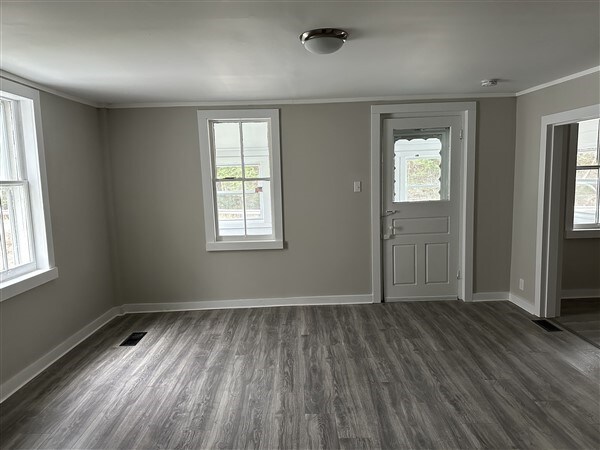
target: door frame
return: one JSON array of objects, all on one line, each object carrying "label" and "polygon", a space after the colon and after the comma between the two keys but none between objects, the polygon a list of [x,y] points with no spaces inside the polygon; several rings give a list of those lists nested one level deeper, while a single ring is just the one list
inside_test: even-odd
[{"label": "door frame", "polygon": [[383,120],[390,118],[409,118],[451,116],[460,116],[463,124],[462,137],[465,158],[461,158],[460,168],[461,174],[460,204],[459,265],[461,276],[458,285],[458,297],[465,301],[473,301],[473,251],[475,164],[477,102],[446,102],[442,103],[431,103],[376,105],[371,105],[371,239],[372,261],[372,287],[373,303],[383,302],[383,273],[381,228],[382,192],[382,144]]},{"label": "door frame", "polygon": [[555,317],[560,315],[560,298],[562,263],[561,201],[563,177],[565,142],[561,127],[579,121],[598,117],[600,113],[600,104],[597,104],[545,116],[541,118],[540,153],[537,204],[537,224],[535,262],[534,309],[533,313],[540,317]]}]

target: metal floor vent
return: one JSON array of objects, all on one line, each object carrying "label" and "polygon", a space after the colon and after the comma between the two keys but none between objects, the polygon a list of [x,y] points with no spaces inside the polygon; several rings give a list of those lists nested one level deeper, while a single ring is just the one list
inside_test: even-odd
[{"label": "metal floor vent", "polygon": [[564,331],[553,324],[547,320],[543,319],[538,319],[540,320],[533,320],[534,324],[535,323],[546,331],[549,332],[553,332]]},{"label": "metal floor vent", "polygon": [[120,344],[120,346],[133,346],[137,345],[142,338],[148,333],[146,332],[133,332],[127,339]]}]

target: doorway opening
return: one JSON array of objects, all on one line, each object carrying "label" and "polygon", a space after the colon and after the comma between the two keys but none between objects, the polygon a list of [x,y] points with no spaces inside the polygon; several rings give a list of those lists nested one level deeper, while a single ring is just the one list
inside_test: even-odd
[{"label": "doorway opening", "polygon": [[[541,145],[540,149],[536,257],[535,313],[541,317],[560,317],[563,298],[577,299],[600,297],[600,288],[578,285],[585,274],[572,263],[585,264],[586,257],[577,251],[597,246],[600,235],[599,207],[600,198],[598,192],[600,185],[598,160],[600,156],[598,125],[600,114],[600,104],[542,117]],[[564,310],[581,309],[580,303]],[[595,273],[590,276],[597,281],[597,270],[592,268]],[[596,262],[588,260],[588,264],[598,264],[596,254]]]}]

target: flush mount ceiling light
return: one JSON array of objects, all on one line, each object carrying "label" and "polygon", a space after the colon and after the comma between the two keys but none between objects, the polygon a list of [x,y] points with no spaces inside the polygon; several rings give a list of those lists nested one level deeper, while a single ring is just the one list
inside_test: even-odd
[{"label": "flush mount ceiling light", "polygon": [[328,54],[333,53],[340,49],[348,37],[348,33],[344,30],[332,28],[320,28],[307,31],[303,33],[299,36],[301,42],[308,51],[315,54]]},{"label": "flush mount ceiling light", "polygon": [[481,81],[481,86],[484,87],[492,87],[497,85],[499,80],[497,79],[486,79]]}]

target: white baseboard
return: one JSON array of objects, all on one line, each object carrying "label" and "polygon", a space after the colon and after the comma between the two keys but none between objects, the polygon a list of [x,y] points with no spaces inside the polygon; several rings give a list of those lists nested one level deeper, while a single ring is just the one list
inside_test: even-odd
[{"label": "white baseboard", "polygon": [[533,315],[537,316],[537,313],[535,309],[535,304],[524,299],[512,293],[509,293],[509,298],[508,300],[512,303],[523,309],[527,312]]},{"label": "white baseboard", "polygon": [[478,293],[473,293],[472,302],[493,301],[505,301],[509,300],[509,292],[480,292]]},{"label": "white baseboard", "polygon": [[600,298],[600,289],[569,289],[561,291],[561,298],[565,299],[586,298]]},{"label": "white baseboard", "polygon": [[390,298],[386,298],[385,301],[387,303],[414,302],[438,301],[456,301],[458,300],[457,296],[421,296],[419,297],[408,297]]},{"label": "white baseboard", "polygon": [[114,318],[121,314],[119,307],[113,307],[96,319],[78,331],[53,349],[0,385],[0,403],[1,403],[51,365],[72,349]]},{"label": "white baseboard", "polygon": [[271,307],[284,306],[321,305],[364,304],[374,303],[371,294],[364,295],[347,295],[325,296],[301,297],[253,299],[217,300],[208,300],[184,302],[152,303],[133,303],[122,305],[123,313],[138,313],[161,312],[184,311],[198,310]]}]

